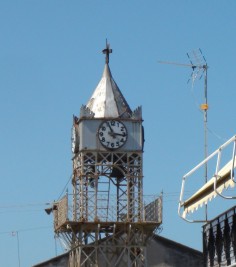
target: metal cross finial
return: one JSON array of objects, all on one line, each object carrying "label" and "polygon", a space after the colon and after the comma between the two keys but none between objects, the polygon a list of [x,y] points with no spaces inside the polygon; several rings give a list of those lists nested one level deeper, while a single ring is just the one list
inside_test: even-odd
[{"label": "metal cross finial", "polygon": [[106,41],[106,48],[102,50],[103,54],[107,54],[106,55],[105,61],[108,65],[109,61],[109,54],[112,53],[112,49],[110,49],[110,46],[107,42],[107,38]]}]

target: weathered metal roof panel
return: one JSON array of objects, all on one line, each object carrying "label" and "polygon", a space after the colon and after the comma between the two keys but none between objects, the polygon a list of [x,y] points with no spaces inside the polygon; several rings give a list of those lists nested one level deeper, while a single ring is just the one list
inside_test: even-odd
[{"label": "weathered metal roof panel", "polygon": [[102,77],[86,106],[95,114],[94,117],[99,118],[113,117],[116,118],[131,118],[132,112],[129,106],[117,85],[112,77],[110,69],[108,63],[106,63],[105,66]]}]

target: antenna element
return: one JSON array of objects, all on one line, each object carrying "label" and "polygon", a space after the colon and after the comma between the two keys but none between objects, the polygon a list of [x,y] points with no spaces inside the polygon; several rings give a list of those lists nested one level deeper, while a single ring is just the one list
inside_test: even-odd
[{"label": "antenna element", "polygon": [[[191,77],[192,77],[193,85],[197,78],[201,79],[201,78],[204,73],[204,102],[205,103],[201,104],[200,108],[203,112],[204,116],[204,153],[205,159],[207,158],[208,154],[208,146],[207,125],[207,112],[208,108],[207,93],[207,74],[208,66],[205,58],[202,53],[201,49],[199,48],[198,50],[194,50],[189,54],[188,52],[187,54],[190,64],[185,64],[173,62],[158,61],[158,63],[165,64],[170,64],[179,66],[190,67],[192,68],[192,72]],[[207,183],[208,179],[208,169],[207,162],[206,160],[205,167],[205,183]],[[206,222],[207,220],[207,203],[205,206],[205,210]]]}]

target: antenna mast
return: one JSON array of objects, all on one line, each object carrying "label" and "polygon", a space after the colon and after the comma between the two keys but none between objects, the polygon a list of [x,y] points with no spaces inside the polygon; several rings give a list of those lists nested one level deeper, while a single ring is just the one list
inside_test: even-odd
[{"label": "antenna mast", "polygon": [[[207,74],[208,66],[205,58],[202,53],[201,49],[197,49],[199,50],[193,50],[190,55],[187,53],[188,58],[190,62],[190,64],[184,64],[175,62],[171,62],[159,61],[158,62],[162,64],[169,64],[186,67],[191,67],[192,69],[192,73],[191,75],[193,83],[194,83],[197,78],[201,79],[201,78],[204,73],[204,102],[205,103],[201,104],[200,108],[203,112],[204,118],[204,157],[207,158],[208,154],[208,145],[207,124],[207,113],[208,109],[207,88]],[[205,174],[204,172],[205,179],[205,183],[207,183],[208,179],[208,170],[207,161],[205,164]],[[207,204],[205,204],[205,216],[207,222]]]}]

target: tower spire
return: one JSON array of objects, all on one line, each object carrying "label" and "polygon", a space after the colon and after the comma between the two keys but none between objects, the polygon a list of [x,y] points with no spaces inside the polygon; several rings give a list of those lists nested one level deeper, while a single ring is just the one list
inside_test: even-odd
[{"label": "tower spire", "polygon": [[103,54],[106,54],[105,60],[106,64],[109,64],[109,54],[112,53],[112,49],[110,49],[110,43],[109,45],[106,38],[106,48],[102,50]]},{"label": "tower spire", "polygon": [[101,80],[100,81],[94,91],[91,97],[86,106],[90,109],[90,111],[94,113],[94,117],[99,118],[129,118],[132,116],[132,112],[127,102],[122,93],[118,87],[112,76],[109,65],[109,54],[113,52],[111,48],[106,39],[106,48],[101,51],[105,54],[105,65]]}]

